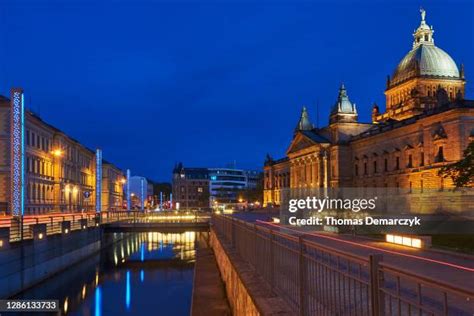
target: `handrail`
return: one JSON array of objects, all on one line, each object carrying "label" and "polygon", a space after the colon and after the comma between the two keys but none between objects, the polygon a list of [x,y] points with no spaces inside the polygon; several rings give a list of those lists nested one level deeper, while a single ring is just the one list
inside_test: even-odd
[{"label": "handrail", "polygon": [[407,279],[415,281],[421,281],[426,284],[430,284],[440,289],[448,291],[455,292],[459,295],[462,296],[474,297],[474,291],[464,288],[460,286],[455,287],[447,283],[443,283],[431,278],[408,271],[394,266],[387,263],[381,263],[380,265],[383,271],[392,272]]},{"label": "handrail", "polygon": [[[305,238],[304,232],[296,236],[282,231],[248,222],[225,215],[212,215],[212,226],[219,239],[223,238],[246,261],[270,284],[273,290],[298,309],[300,315],[327,314],[360,314],[378,316],[389,314],[404,314],[401,309],[416,310],[421,314],[456,314],[474,309],[474,291],[466,288],[433,279],[383,262],[383,255],[376,254],[365,257],[339,249],[335,249]],[[393,281],[397,286],[394,290]]]}]

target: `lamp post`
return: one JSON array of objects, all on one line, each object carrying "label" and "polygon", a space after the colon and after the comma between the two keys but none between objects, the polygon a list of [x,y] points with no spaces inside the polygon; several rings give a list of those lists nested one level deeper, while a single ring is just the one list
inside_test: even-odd
[{"label": "lamp post", "polygon": [[61,174],[61,166],[60,159],[62,158],[63,154],[63,150],[59,147],[57,148],[52,150],[51,153],[53,157],[53,180],[55,188],[54,192],[55,194],[55,198],[54,200],[58,203],[59,211],[61,212],[63,211],[62,207],[61,194],[61,180],[60,182]]}]

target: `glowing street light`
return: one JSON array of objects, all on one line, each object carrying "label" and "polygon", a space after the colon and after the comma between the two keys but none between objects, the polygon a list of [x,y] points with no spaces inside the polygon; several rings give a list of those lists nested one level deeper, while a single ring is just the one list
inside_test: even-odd
[{"label": "glowing street light", "polygon": [[51,152],[55,157],[61,157],[63,155],[63,151],[60,149],[56,149]]}]

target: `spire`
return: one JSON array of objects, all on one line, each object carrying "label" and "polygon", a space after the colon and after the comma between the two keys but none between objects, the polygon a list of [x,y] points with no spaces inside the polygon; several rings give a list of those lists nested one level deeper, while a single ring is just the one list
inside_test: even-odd
[{"label": "spire", "polygon": [[337,100],[331,111],[330,122],[336,122],[338,121],[343,122],[347,122],[357,120],[357,112],[355,104],[350,101],[344,84],[342,83],[339,89],[339,92]]},{"label": "spire", "polygon": [[306,130],[310,130],[314,128],[313,124],[310,122],[308,113],[305,106],[303,106],[302,111],[299,122],[298,123],[295,129],[295,133],[297,131]]},{"label": "spire", "polygon": [[434,41],[433,36],[434,31],[433,28],[426,23],[426,11],[422,8],[420,8],[421,20],[420,25],[413,35],[414,37],[413,48],[415,48],[423,44],[434,45]]}]

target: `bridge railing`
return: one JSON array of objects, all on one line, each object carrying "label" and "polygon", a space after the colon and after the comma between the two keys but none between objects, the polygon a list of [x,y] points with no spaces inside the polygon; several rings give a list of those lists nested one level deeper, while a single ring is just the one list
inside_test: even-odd
[{"label": "bridge railing", "polygon": [[[8,216],[0,217],[0,230],[6,231],[8,235],[9,242],[14,242],[58,234],[68,234],[70,232],[97,226],[101,224],[106,224],[116,222],[139,223],[149,223],[157,221],[165,221],[170,223],[193,222],[200,222],[209,221],[210,217],[208,213],[186,211],[188,212],[164,211],[159,212],[127,211],[104,211],[100,213],[91,212],[89,213],[52,213],[41,215],[30,215],[24,216],[22,222],[19,218]],[[0,238],[4,234],[0,231]]]},{"label": "bridge railing", "polygon": [[212,225],[219,236],[232,245],[242,258],[252,265],[256,271],[272,288],[274,292],[284,298],[301,315],[428,315],[472,315],[474,310],[474,292],[444,283],[400,269],[383,262],[381,255],[360,256],[324,246],[307,239],[304,234],[298,235],[291,235],[262,226],[221,215],[212,215]]},{"label": "bridge railing", "polygon": [[100,214],[101,218],[100,222],[103,223],[117,222],[138,223],[150,223],[157,222],[178,223],[202,222],[209,221],[210,217],[209,213],[194,211],[159,211],[161,212],[151,211],[146,212],[140,211],[114,211],[112,212],[103,212]]}]

